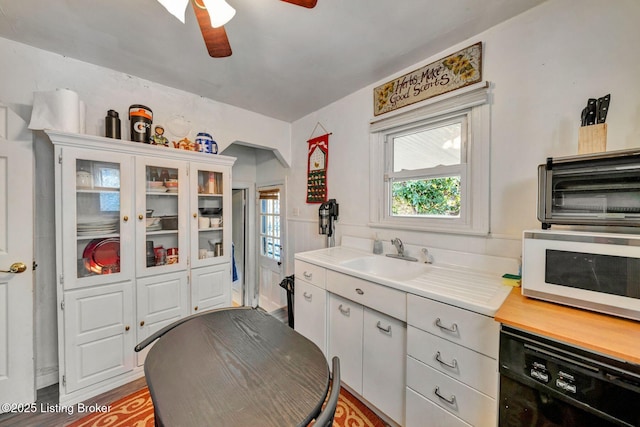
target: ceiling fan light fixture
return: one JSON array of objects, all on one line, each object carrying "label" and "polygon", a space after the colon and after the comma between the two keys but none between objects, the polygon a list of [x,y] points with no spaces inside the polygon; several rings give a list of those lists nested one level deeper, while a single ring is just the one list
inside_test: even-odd
[{"label": "ceiling fan light fixture", "polygon": [[186,8],[190,0],[158,0],[159,3],[170,13],[178,19],[184,24],[185,22],[185,14]]},{"label": "ceiling fan light fixture", "polygon": [[[216,28],[223,26],[233,18],[236,12],[236,10],[232,7],[224,0],[202,0],[203,3],[209,14],[211,22],[211,27]],[[198,5],[197,1],[195,5]]]}]

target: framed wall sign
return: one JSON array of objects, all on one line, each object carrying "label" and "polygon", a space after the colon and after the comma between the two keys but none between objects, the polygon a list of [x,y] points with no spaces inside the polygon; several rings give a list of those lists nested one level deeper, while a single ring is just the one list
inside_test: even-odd
[{"label": "framed wall sign", "polygon": [[329,133],[308,140],[308,162],[307,185],[307,203],[324,203],[327,199],[327,179],[328,157],[328,147]]},{"label": "framed wall sign", "polygon": [[439,95],[482,81],[482,41],[475,44],[393,80],[374,88],[374,116],[380,115],[430,98]]}]

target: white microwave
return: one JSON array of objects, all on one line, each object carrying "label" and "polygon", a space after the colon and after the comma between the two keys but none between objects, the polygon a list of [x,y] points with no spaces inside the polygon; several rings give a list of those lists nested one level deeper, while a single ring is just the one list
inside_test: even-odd
[{"label": "white microwave", "polygon": [[640,320],[640,235],[542,230],[524,231],[523,243],[522,294],[534,298],[636,320]]}]

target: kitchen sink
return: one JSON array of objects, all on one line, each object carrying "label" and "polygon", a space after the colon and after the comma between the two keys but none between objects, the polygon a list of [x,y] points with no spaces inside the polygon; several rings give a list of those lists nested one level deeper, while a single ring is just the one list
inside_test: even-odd
[{"label": "kitchen sink", "polygon": [[410,280],[426,273],[433,267],[423,263],[410,261],[399,259],[380,256],[367,256],[346,261],[340,264],[343,267],[357,271],[364,274],[368,274],[394,280],[401,281]]}]

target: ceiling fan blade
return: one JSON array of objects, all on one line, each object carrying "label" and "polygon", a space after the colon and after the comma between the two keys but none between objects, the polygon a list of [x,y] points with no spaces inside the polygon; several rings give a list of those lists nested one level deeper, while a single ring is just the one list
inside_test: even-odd
[{"label": "ceiling fan blade", "polygon": [[313,8],[317,5],[317,0],[281,0],[295,5],[296,5],[308,8]]},{"label": "ceiling fan blade", "polygon": [[211,27],[209,15],[206,9],[202,8],[194,1],[191,2],[206,46],[209,54],[211,57],[218,58],[231,56],[232,52],[224,26],[216,28]]}]

